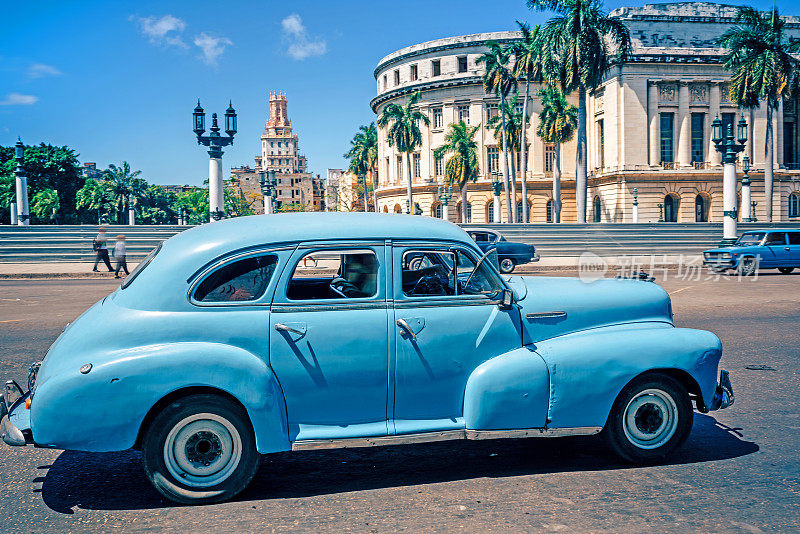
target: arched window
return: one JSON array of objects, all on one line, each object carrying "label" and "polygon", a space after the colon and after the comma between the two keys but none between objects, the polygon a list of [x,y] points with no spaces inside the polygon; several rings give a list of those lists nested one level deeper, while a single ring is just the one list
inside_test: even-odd
[{"label": "arched window", "polygon": [[601,222],[601,202],[599,196],[595,196],[593,200],[593,222]]},{"label": "arched window", "polygon": [[485,222],[488,223],[493,223],[494,221],[494,203],[493,201],[489,201],[486,205],[486,218]]},{"label": "arched window", "polygon": [[553,213],[553,200],[549,199],[546,204],[546,222],[551,224],[554,220]]},{"label": "arched window", "polygon": [[394,213],[402,213],[402,209],[400,205],[401,204],[395,204],[394,209]]},{"label": "arched window", "polygon": [[794,192],[789,195],[789,217],[800,217],[800,192]]},{"label": "arched window", "polygon": [[672,194],[670,194],[665,197],[664,202],[664,222],[677,222],[678,212],[678,200],[676,196]]},{"label": "arched window", "polygon": [[704,196],[700,194],[698,194],[695,199],[695,218],[696,222],[708,222],[708,208],[706,200]]},{"label": "arched window", "polygon": [[388,206],[386,205],[384,205],[383,210],[384,213],[388,213]]},{"label": "arched window", "polygon": [[443,213],[443,208],[441,203],[437,203],[433,206],[432,211],[432,213],[433,217],[442,219]]},{"label": "arched window", "polygon": [[[522,223],[523,219],[523,204],[521,199],[517,203],[517,221]],[[530,214],[531,209],[531,205],[529,201],[528,202],[528,213]]]}]

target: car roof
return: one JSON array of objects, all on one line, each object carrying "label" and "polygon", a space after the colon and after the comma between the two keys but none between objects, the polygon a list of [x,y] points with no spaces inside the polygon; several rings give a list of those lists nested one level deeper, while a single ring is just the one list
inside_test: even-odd
[{"label": "car roof", "polygon": [[742,233],[767,232],[800,232],[800,228],[769,228],[765,229],[761,229],[747,230]]},{"label": "car roof", "polygon": [[466,230],[468,233],[477,232],[486,232],[499,235],[500,234],[497,230],[486,228],[470,228]]}]

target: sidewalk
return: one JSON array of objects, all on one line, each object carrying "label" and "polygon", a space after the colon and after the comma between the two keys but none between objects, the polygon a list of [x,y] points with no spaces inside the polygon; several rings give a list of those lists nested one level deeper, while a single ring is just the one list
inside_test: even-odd
[{"label": "sidewalk", "polygon": [[[702,257],[698,255],[666,255],[608,256],[602,257],[588,253],[582,256],[558,257],[546,257],[537,262],[518,266],[513,274],[528,274],[552,271],[576,271],[582,269],[605,270],[606,272],[640,270],[647,272],[656,269],[675,269],[681,267],[702,265]],[[70,278],[74,279],[113,278],[113,274],[104,269],[99,272],[92,272],[93,262],[54,262],[50,263],[0,263],[0,279],[21,279]],[[137,263],[129,263],[128,268],[130,272],[136,267]]]}]

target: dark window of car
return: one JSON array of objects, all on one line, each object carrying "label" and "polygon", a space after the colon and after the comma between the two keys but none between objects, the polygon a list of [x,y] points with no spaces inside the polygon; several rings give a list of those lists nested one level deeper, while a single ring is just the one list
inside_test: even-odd
[{"label": "dark window of car", "polygon": [[469,295],[485,295],[490,296],[495,294],[502,288],[495,275],[487,265],[488,258],[483,261],[479,266],[466,253],[458,251],[457,256],[457,282],[458,294]]},{"label": "dark window of car", "polygon": [[473,232],[470,234],[476,242],[488,242],[489,240],[489,234],[485,232]]},{"label": "dark window of car", "polygon": [[786,245],[786,238],[785,233],[778,233],[772,232],[774,233],[769,233],[765,242],[765,245],[769,246],[770,245],[775,246],[782,245]]},{"label": "dark window of car", "polygon": [[737,245],[742,246],[751,246],[758,245],[764,237],[764,232],[750,232],[742,235],[737,242]]},{"label": "dark window of car", "polygon": [[141,272],[151,263],[153,259],[158,253],[161,250],[163,243],[159,243],[137,266],[131,273],[124,281],[121,286],[123,290],[128,287]]},{"label": "dark window of car", "polygon": [[402,263],[402,284],[404,295],[411,297],[473,295],[487,295],[494,294],[501,288],[501,284],[485,259],[476,272],[476,263],[469,255],[461,251],[409,250],[404,253]]},{"label": "dark window of car", "polygon": [[194,301],[208,303],[253,301],[262,297],[277,266],[277,256],[272,255],[250,257],[228,263],[215,270],[200,283],[194,293]]},{"label": "dark window of car", "polygon": [[377,295],[378,263],[375,252],[370,249],[349,249],[347,250],[319,250],[307,253],[300,259],[295,267],[287,289],[287,297],[291,300],[315,300],[353,298],[369,298]]},{"label": "dark window of car", "polygon": [[800,232],[789,232],[788,235],[787,233],[788,237],[789,244],[794,245],[800,245]]}]

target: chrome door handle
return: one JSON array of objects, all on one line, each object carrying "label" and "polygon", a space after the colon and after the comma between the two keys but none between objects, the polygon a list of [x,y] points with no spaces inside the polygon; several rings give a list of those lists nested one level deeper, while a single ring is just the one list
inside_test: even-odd
[{"label": "chrome door handle", "polygon": [[408,322],[401,318],[396,320],[396,324],[404,330],[408,334],[409,338],[416,341],[416,337],[417,337],[412,328],[408,323]]},{"label": "chrome door handle", "polygon": [[790,248],[788,247],[783,248],[787,251],[790,251]]},{"label": "chrome door handle", "polygon": [[279,331],[283,331],[293,333],[297,335],[301,335],[301,336],[305,334],[305,332],[288,326],[282,323],[276,323],[274,326],[275,330]]},{"label": "chrome door handle", "polygon": [[553,318],[566,317],[567,313],[564,311],[547,311],[549,312],[526,313],[526,319],[532,320],[534,319],[549,318]]}]

